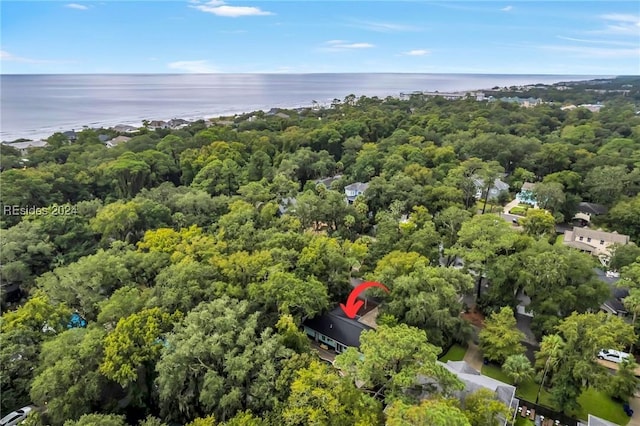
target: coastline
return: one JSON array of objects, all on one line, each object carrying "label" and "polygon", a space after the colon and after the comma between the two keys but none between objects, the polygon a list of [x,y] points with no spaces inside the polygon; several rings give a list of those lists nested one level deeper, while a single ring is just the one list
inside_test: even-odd
[{"label": "coastline", "polygon": [[88,128],[111,128],[118,125],[141,127],[143,120],[161,120],[182,119],[191,121],[225,117],[273,108],[290,109],[308,107],[317,100],[319,105],[329,105],[334,98],[343,99],[346,95],[387,97],[415,91],[468,92],[488,90],[492,87],[551,85],[561,82],[589,80],[600,76],[545,75],[404,74],[343,74],[275,75],[271,76],[253,75],[232,76],[226,75],[187,75],[163,76],[117,75],[98,81],[93,75],[83,76],[84,80],[70,80],[68,76],[37,76],[35,89],[28,85],[31,76],[11,76],[1,75],[4,89],[2,96],[3,118],[0,124],[0,141],[7,144],[20,139],[35,141],[47,138],[55,133]]}]

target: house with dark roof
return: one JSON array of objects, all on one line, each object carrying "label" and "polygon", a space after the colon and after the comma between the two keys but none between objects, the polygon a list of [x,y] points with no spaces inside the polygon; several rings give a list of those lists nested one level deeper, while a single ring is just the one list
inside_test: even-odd
[{"label": "house with dark roof", "polygon": [[612,274],[606,273],[602,270],[598,268],[594,268],[597,278],[601,281],[607,284],[610,290],[610,296],[600,307],[601,310],[607,313],[618,316],[625,317],[629,314],[624,305],[624,300],[629,294],[629,290],[625,288],[616,286],[620,279],[619,276],[615,276]]},{"label": "house with dark roof", "polygon": [[70,130],[72,131],[66,131],[62,133],[70,142],[76,141],[77,137],[75,130]]},{"label": "house with dark roof", "polygon": [[334,310],[307,320],[303,322],[303,327],[306,334],[317,342],[328,347],[333,349],[337,353],[341,353],[350,347],[359,348],[360,344],[360,336],[363,331],[373,330],[373,328],[354,319],[348,318],[339,306]]},{"label": "house with dark roof", "polygon": [[586,224],[591,222],[593,217],[603,215],[607,213],[608,209],[603,205],[595,203],[585,202],[580,202],[577,209],[576,213],[573,218],[575,220],[579,220]]},{"label": "house with dark roof", "polygon": [[369,183],[356,182],[346,186],[344,189],[348,204],[353,204],[358,195],[363,195],[369,186]]},{"label": "house with dark roof", "polygon": [[327,189],[331,189],[331,185],[333,182],[338,180],[342,178],[342,175],[338,174],[336,175],[315,180],[314,183],[317,185],[321,184],[322,185],[326,187]]}]

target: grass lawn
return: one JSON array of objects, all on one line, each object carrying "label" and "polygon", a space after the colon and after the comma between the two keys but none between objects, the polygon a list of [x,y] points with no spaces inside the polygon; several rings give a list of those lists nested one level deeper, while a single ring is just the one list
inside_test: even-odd
[{"label": "grass lawn", "polygon": [[534,426],[535,424],[534,422],[528,419],[518,416],[516,419],[514,426]]},{"label": "grass lawn", "polygon": [[608,395],[588,387],[581,395],[578,400],[580,404],[581,408],[575,415],[575,417],[586,420],[589,414],[605,419],[620,425],[626,425],[630,419],[625,413],[622,408],[622,404],[611,399]]},{"label": "grass lawn", "polygon": [[441,362],[445,363],[450,360],[453,361],[460,361],[463,359],[467,349],[457,344],[454,344],[449,350],[440,360]]},{"label": "grass lawn", "polygon": [[[621,403],[614,401],[606,394],[590,388],[582,392],[578,400],[581,407],[577,413],[568,413],[573,417],[587,421],[588,413],[620,425],[626,425],[629,421],[629,417],[624,413]],[[516,396],[524,401],[535,402],[539,386],[540,385],[532,379],[519,384],[516,391]],[[512,380],[496,365],[489,364],[482,367],[482,374],[509,384],[513,384]],[[557,410],[552,402],[550,393],[543,389],[540,395],[539,404],[554,410]],[[529,424],[516,422],[516,425],[524,426]]]}]

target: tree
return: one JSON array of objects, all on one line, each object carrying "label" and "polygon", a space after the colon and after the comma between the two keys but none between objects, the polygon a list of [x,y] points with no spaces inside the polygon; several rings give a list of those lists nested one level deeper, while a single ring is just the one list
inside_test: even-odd
[{"label": "tree", "polygon": [[614,376],[611,379],[608,385],[608,392],[612,397],[622,401],[627,401],[634,396],[640,381],[636,376],[635,372],[639,365],[634,360],[626,359],[620,364],[618,369]]},{"label": "tree", "polygon": [[342,377],[325,365],[317,361],[313,361],[310,366],[298,371],[297,377],[291,385],[291,393],[285,404],[281,415],[283,424],[289,426],[305,426],[338,425],[351,424],[359,426],[381,425],[381,404],[371,397],[361,392],[348,380]]},{"label": "tree", "polygon": [[516,321],[513,311],[510,307],[503,307],[500,311],[490,315],[485,322],[485,327],[479,332],[480,346],[485,358],[503,364],[507,358],[513,355],[523,354],[525,350],[521,343],[525,338],[524,334],[517,327]]},{"label": "tree", "polygon": [[417,266],[415,271],[397,278],[388,283],[391,289],[388,303],[383,307],[383,312],[392,315],[402,322],[408,325],[425,329],[432,343],[438,346],[445,346],[451,342],[456,331],[458,331],[457,324],[463,321],[459,316],[462,306],[459,300],[460,295],[468,293],[473,287],[473,280],[471,276],[453,268],[431,267],[421,267]]},{"label": "tree", "polygon": [[626,200],[619,201],[609,212],[607,221],[611,226],[611,228],[619,232],[630,236],[633,241],[640,241],[640,195],[636,195],[636,196]]},{"label": "tree", "polygon": [[71,420],[64,423],[64,426],[127,426],[124,416],[121,416],[109,414],[85,414],[76,421]]},{"label": "tree", "polygon": [[457,400],[433,399],[425,399],[418,405],[412,405],[406,404],[399,400],[392,402],[385,411],[387,419],[385,424],[388,426],[471,426],[466,416],[457,406]]},{"label": "tree", "polygon": [[104,344],[104,351],[105,355],[100,366],[101,374],[125,387],[129,386],[133,382],[144,383],[144,379],[150,374],[154,363],[158,359],[164,344],[163,334],[171,330],[173,323],[181,317],[180,313],[171,315],[158,308],[146,309],[119,320],[115,329],[107,334]]},{"label": "tree", "polygon": [[464,404],[465,406],[465,414],[469,420],[472,426],[497,426],[503,423],[505,418],[510,420],[511,416],[511,410],[505,403],[497,399],[493,391],[482,388],[466,396]]},{"label": "tree", "polygon": [[363,332],[360,337],[360,353],[354,348],[349,348],[337,357],[334,364],[354,380],[361,380],[368,389],[376,389],[376,395],[384,394],[387,403],[399,398],[412,399],[407,391],[412,390],[414,395],[423,392],[423,386],[430,387],[430,385],[419,385],[420,377],[430,378],[438,383],[443,394],[448,395],[453,391],[462,389],[462,385],[455,376],[442,366],[436,363],[440,349],[428,343],[426,332],[404,324],[392,327],[381,324],[377,329]]},{"label": "tree", "polygon": [[311,277],[305,281],[288,272],[277,272],[273,271],[264,282],[250,285],[248,291],[250,298],[262,305],[267,312],[290,313],[300,322],[319,313],[328,306],[328,297],[325,285]]},{"label": "tree", "polygon": [[102,354],[102,342],[105,333],[99,326],[88,328],[76,328],[63,332],[54,339],[44,343],[39,367],[31,386],[30,396],[33,402],[39,406],[47,406],[48,417],[53,425],[61,425],[67,420],[74,420],[79,418],[84,414],[91,413],[102,403],[101,394],[107,385],[107,381],[98,371],[98,367]]},{"label": "tree", "polygon": [[275,383],[283,361],[293,353],[280,343],[280,337],[270,329],[259,325],[260,313],[250,311],[248,302],[222,297],[210,302],[202,303],[189,313],[178,327],[165,338],[170,350],[162,351],[161,358],[156,367],[158,374],[157,383],[160,407],[166,418],[187,420],[211,413],[224,422],[239,411],[249,409],[256,412],[264,412],[275,407]]},{"label": "tree", "polygon": [[539,206],[554,213],[558,212],[567,199],[564,191],[564,187],[561,183],[555,182],[540,182],[535,185],[533,192],[533,195]]},{"label": "tree", "polygon": [[552,396],[557,405],[566,412],[578,408],[577,399],[581,392],[583,386],[592,386],[602,389],[608,374],[605,368],[596,362],[596,357],[601,348],[616,349],[621,349],[637,339],[632,326],[619,317],[607,315],[601,311],[596,314],[590,313],[580,314],[574,313],[562,321],[556,328],[564,343],[552,380]]},{"label": "tree", "polygon": [[619,244],[615,244],[608,249],[612,254],[609,264],[609,268],[615,271],[619,271],[624,267],[629,265],[636,261],[636,259],[640,258],[640,246],[633,244],[627,244],[623,245]]},{"label": "tree", "polygon": [[119,158],[108,163],[104,163],[100,168],[106,183],[111,186],[116,195],[121,198],[129,199],[136,195],[146,184],[151,174],[151,170],[149,166],[139,155],[132,152],[124,152]]},{"label": "tree", "polygon": [[528,209],[526,213],[526,217],[520,220],[520,223],[523,227],[525,232],[529,235],[537,239],[545,236],[548,238],[555,237],[555,221],[554,216],[545,210],[541,209]]},{"label": "tree", "polygon": [[513,380],[516,386],[522,382],[527,380],[533,377],[534,371],[528,358],[523,354],[518,354],[514,355],[507,357],[503,365],[503,369],[508,376]]},{"label": "tree", "polygon": [[593,201],[607,205],[614,204],[624,192],[629,183],[627,167],[624,165],[619,165],[615,166],[598,166],[589,171],[585,178],[585,185]]},{"label": "tree", "polygon": [[518,237],[511,228],[505,221],[498,217],[493,215],[479,215],[473,217],[468,221],[463,223],[458,234],[458,242],[450,249],[445,251],[445,254],[452,256],[460,256],[466,261],[468,266],[474,269],[478,277],[477,288],[477,300],[481,295],[481,281],[488,265],[492,263],[498,255],[510,254]]}]

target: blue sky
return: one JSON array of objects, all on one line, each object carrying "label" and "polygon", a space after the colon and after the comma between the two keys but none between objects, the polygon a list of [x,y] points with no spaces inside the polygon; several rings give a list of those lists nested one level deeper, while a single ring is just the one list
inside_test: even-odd
[{"label": "blue sky", "polygon": [[412,72],[439,73],[558,74],[606,75],[611,74],[640,74],[640,3],[608,1],[491,1],[321,1],[188,0],[182,1],[12,1],[0,0],[0,71],[5,74],[42,73],[208,73]]}]

